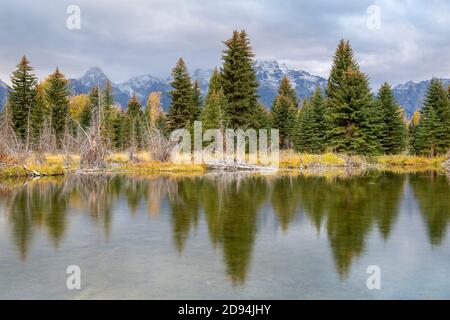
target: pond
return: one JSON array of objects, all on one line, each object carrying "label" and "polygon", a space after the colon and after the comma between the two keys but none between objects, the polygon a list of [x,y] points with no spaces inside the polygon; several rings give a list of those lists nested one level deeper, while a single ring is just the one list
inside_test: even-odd
[{"label": "pond", "polygon": [[[0,299],[307,299],[409,299],[450,298],[450,240],[446,233],[450,222],[450,181],[445,175],[434,172],[400,174],[376,172],[345,177],[292,175],[248,175],[154,176],[88,175],[30,181],[0,181]],[[74,265],[81,269],[81,290],[67,290],[67,267]],[[380,289],[369,290],[367,283],[369,266],[376,266],[380,272]]]}]

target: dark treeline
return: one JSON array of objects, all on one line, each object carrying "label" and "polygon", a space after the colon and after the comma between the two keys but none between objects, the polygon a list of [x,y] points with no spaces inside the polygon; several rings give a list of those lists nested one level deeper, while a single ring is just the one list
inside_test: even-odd
[{"label": "dark treeline", "polygon": [[43,81],[39,83],[27,58],[23,56],[12,76],[7,105],[2,115],[4,127],[12,126],[17,140],[28,150],[41,151],[66,148],[69,141],[79,141],[93,126],[97,128],[110,150],[118,150],[147,148],[148,135],[156,130],[166,136],[172,130],[180,128],[192,129],[194,121],[203,120],[203,129],[216,128],[279,128],[281,148],[292,148],[300,152],[317,153],[328,151],[365,155],[409,153],[430,156],[446,153],[450,146],[450,87],[447,91],[438,79],[432,80],[421,110],[407,120],[402,109],[395,100],[391,87],[387,82],[383,84],[376,95],[371,94],[368,76],[361,72],[349,42],[341,39],[335,52],[327,87],[324,91],[317,87],[311,98],[300,101],[288,78],[283,78],[270,111],[266,111],[257,96],[258,85],[253,60],[254,55],[246,31],[234,31],[231,38],[224,42],[225,48],[222,54],[223,65],[212,73],[206,96],[202,96],[198,82],[191,79],[185,62],[180,58],[172,71],[171,103],[166,114],[162,109],[158,92],[151,93],[144,109],[133,95],[125,109],[118,108],[113,99],[111,83],[107,83],[101,88],[93,87],[88,95],[71,96],[68,87],[68,79],[57,69]]}]

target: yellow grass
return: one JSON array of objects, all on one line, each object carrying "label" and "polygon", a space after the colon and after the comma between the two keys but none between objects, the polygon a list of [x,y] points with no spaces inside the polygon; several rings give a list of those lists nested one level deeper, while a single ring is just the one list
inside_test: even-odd
[{"label": "yellow grass", "polygon": [[358,156],[353,156],[351,157],[334,153],[315,154],[297,153],[291,150],[287,150],[280,153],[280,168],[287,168],[294,169],[312,167],[316,166],[333,167],[341,167],[345,166],[347,159],[350,158],[354,163],[364,164],[364,160]]},{"label": "yellow grass", "polygon": [[389,167],[398,166],[410,166],[431,167],[440,167],[447,157],[441,156],[431,158],[423,157],[408,155],[385,155],[383,156],[379,156],[375,158],[376,162],[381,165]]},{"label": "yellow grass", "polygon": [[[440,169],[442,163],[447,158],[443,156],[430,158],[407,155],[389,155],[377,156],[369,158],[361,156],[351,156],[335,153],[314,154],[298,153],[291,150],[283,150],[280,154],[279,169],[308,169],[333,170],[346,167],[350,163],[353,167],[368,168],[376,168],[380,170],[397,171],[410,171],[426,169]],[[144,173],[156,173],[200,174],[206,172],[206,166],[197,164],[177,164],[170,162],[159,162],[152,160],[149,152],[137,152],[137,162],[131,163],[127,152],[113,153],[106,158],[107,166],[106,171],[143,174]],[[63,154],[45,154],[40,157],[36,154],[32,154],[22,163],[11,161],[5,164],[0,162],[0,178],[28,176],[28,172],[23,168],[24,163],[30,169],[48,175],[61,175],[79,168],[80,156],[71,154],[69,164]],[[318,174],[314,170],[312,174]]]}]

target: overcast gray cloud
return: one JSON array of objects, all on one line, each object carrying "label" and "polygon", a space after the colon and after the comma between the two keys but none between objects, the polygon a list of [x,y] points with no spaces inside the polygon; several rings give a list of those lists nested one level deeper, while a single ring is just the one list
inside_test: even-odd
[{"label": "overcast gray cloud", "polygon": [[[236,0],[221,1],[193,0],[187,1],[145,0],[47,1],[2,1],[0,8],[0,79],[7,80],[20,56],[26,53],[39,76],[43,77],[58,65],[69,77],[80,77],[89,66],[100,66],[112,80],[117,82],[125,80],[131,76],[150,73],[157,76],[167,76],[179,56],[184,57],[190,68],[209,68],[219,64],[223,41],[229,37],[233,29],[247,29],[257,59],[274,59],[287,63],[288,67],[305,70],[316,75],[328,76],[332,55],[340,38],[349,39],[363,71],[369,75],[374,85],[386,80],[394,84],[410,80],[417,81],[436,77],[450,77],[450,3],[446,1],[395,0],[371,1],[352,0],[348,1],[258,1]],[[66,29],[66,7],[71,4],[78,5],[81,10],[81,30]],[[380,7],[380,29],[371,30],[365,25],[368,17],[367,9],[371,4]]]}]

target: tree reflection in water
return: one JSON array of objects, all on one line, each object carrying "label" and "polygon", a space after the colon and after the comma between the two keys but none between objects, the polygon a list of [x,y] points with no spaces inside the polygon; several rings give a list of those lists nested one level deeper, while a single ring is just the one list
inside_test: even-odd
[{"label": "tree reflection in water", "polygon": [[407,175],[372,172],[355,176],[331,178],[298,176],[217,175],[193,177],[160,176],[140,177],[104,175],[94,176],[83,175],[57,179],[42,179],[25,183],[0,183],[0,212],[4,211],[12,233],[12,238],[21,258],[25,260],[36,232],[46,232],[56,248],[62,242],[68,227],[69,216],[75,212],[85,212],[95,224],[101,225],[106,239],[110,237],[113,214],[119,203],[126,203],[133,216],[145,209],[150,218],[159,216],[163,210],[168,210],[174,246],[178,253],[182,254],[193,231],[204,218],[212,247],[221,249],[228,276],[233,284],[241,284],[246,280],[258,231],[258,216],[264,206],[271,208],[284,234],[296,226],[299,217],[304,215],[319,234],[327,237],[338,274],[344,278],[348,275],[353,261],[364,252],[367,238],[372,229],[377,228],[383,239],[388,239],[400,211],[399,204],[405,190],[405,182],[409,183],[417,201],[428,230],[430,244],[439,245],[445,235],[450,218],[450,186],[447,178],[441,175],[424,173]]}]

